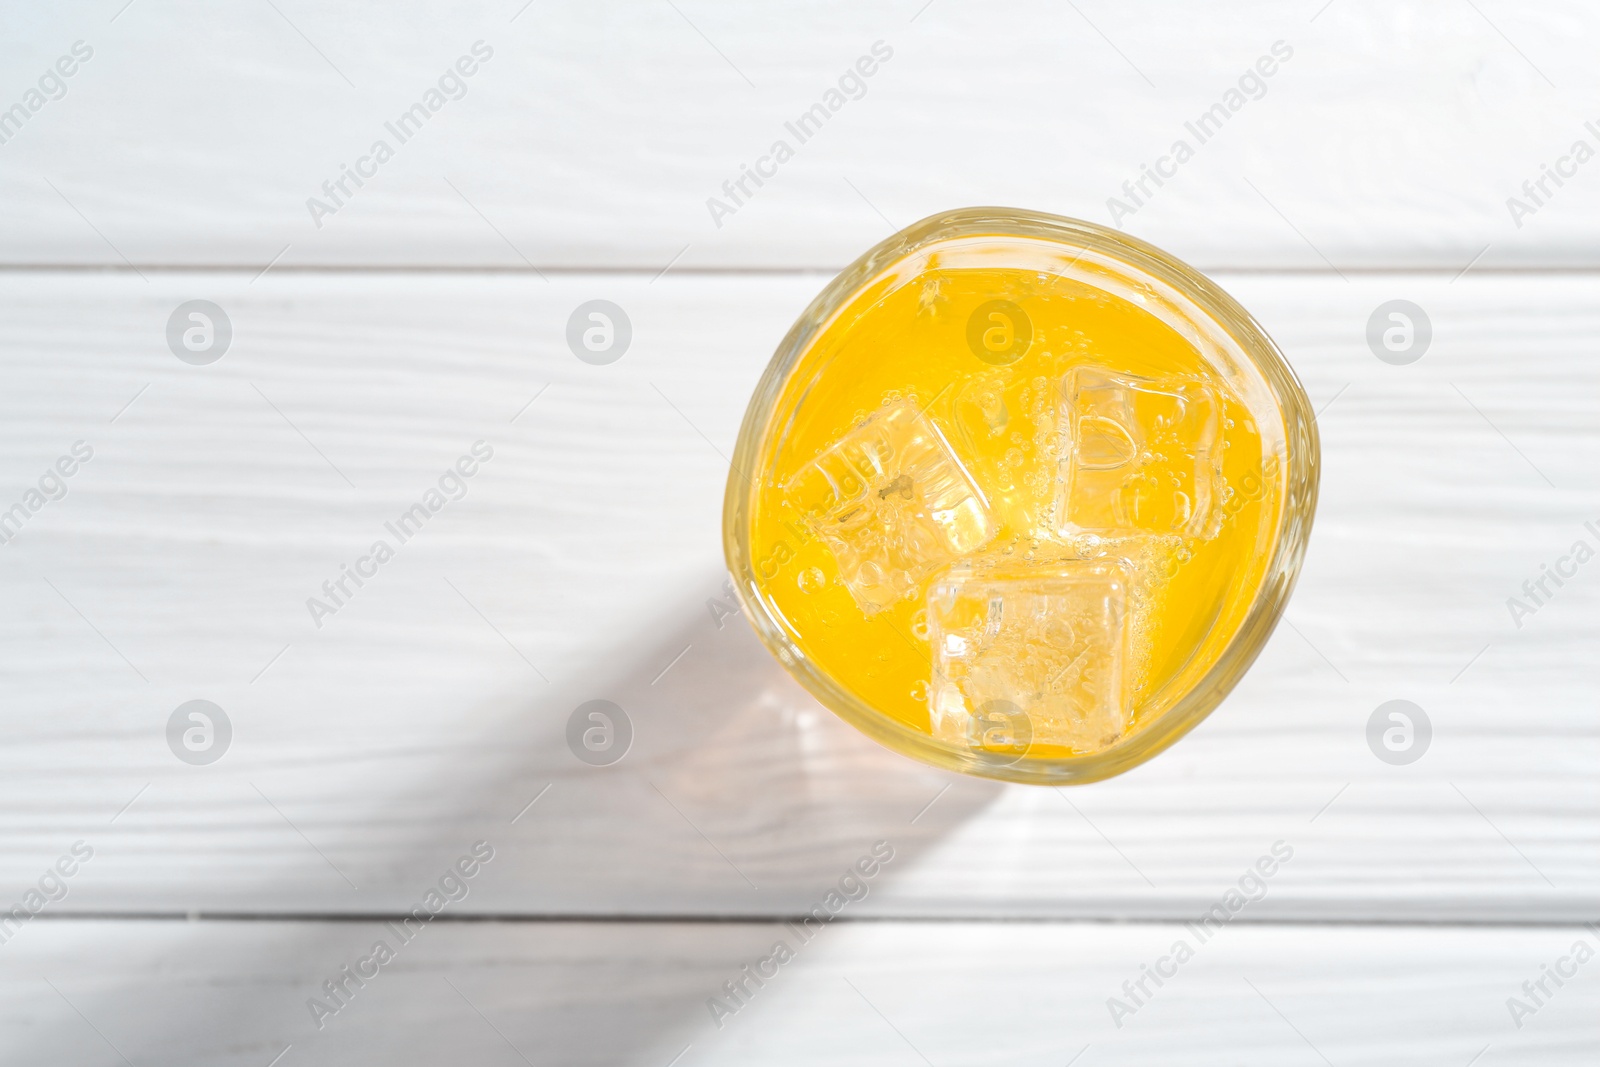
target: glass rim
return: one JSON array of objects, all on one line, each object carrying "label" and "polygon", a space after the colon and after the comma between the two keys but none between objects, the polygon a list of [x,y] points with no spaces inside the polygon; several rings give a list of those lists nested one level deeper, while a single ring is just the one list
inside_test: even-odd
[{"label": "glass rim", "polygon": [[[1117,775],[1157,755],[1200,724],[1232,690],[1253,663],[1276,626],[1295,584],[1309,539],[1318,490],[1320,447],[1314,411],[1301,383],[1275,343],[1250,313],[1202,272],[1144,241],[1094,223],[1017,208],[975,207],[936,213],[880,241],[832,279],[805,309],[781,341],[750,399],[732,458],[724,501],[723,548],[739,604],[769,652],[824,706],[884,746],[933,766],[998,780],[1045,785],[1085,784]],[[743,473],[753,470],[766,442],[770,416],[795,365],[838,311],[869,283],[926,247],[958,238],[1034,238],[1096,253],[1175,290],[1213,321],[1254,365],[1267,384],[1283,420],[1286,460],[1282,483],[1284,498],[1270,556],[1245,617],[1209,669],[1174,703],[1106,749],[1094,753],[1051,758],[1022,756],[952,745],[873,708],[820,669],[789,637],[763,600],[750,549],[750,506],[761,487]]]}]

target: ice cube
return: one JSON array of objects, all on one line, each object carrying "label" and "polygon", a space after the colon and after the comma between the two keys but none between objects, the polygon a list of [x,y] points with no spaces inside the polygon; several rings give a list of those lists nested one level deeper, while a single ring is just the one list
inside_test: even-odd
[{"label": "ice cube", "polygon": [[1119,560],[1105,558],[1028,564],[979,560],[956,565],[935,578],[929,588],[927,616],[933,675],[929,698],[932,731],[940,739],[995,752],[1041,744],[1067,746],[1080,751],[1096,751],[1117,740],[1127,730],[1130,708],[1128,565]]},{"label": "ice cube", "polygon": [[842,580],[865,614],[875,614],[920,585],[929,573],[981,548],[995,533],[986,499],[934,423],[908,399],[884,407],[799,471],[785,486],[786,496],[835,556]]},{"label": "ice cube", "polygon": [[1067,450],[1063,456],[1056,518],[1062,533],[1158,533],[1210,539],[1219,529],[1222,440],[1220,430],[1221,403],[1214,389],[1201,381],[1179,377],[1151,379],[1090,366],[1077,366],[1064,377],[1063,436]]}]

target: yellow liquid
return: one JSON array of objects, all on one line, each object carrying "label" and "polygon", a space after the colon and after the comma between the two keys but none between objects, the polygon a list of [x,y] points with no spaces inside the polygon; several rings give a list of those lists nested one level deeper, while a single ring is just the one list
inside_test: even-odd
[{"label": "yellow liquid", "polygon": [[[938,737],[940,700],[977,704],[985,694],[972,671],[953,687],[944,653],[982,639],[984,599],[1005,588],[1007,624],[1032,610],[1034,629],[1012,641],[1006,697],[1061,724],[1036,728],[1027,757],[1053,758],[1097,751],[1128,737],[1187,692],[1219,656],[1247,614],[1263,577],[1282,509],[1282,416],[1256,392],[1255,408],[1184,336],[1136,302],[1058,274],[998,268],[941,269],[936,263],[917,276],[866,288],[822,329],[789,374],[766,437],[750,531],[758,594],[809,661],[880,713]],[[955,608],[952,589],[966,589],[977,608]],[[994,632],[1003,606],[993,600],[987,623]],[[1047,692],[1069,682],[1077,688],[1065,698]],[[1012,584],[984,585],[985,575],[1000,575]]]}]

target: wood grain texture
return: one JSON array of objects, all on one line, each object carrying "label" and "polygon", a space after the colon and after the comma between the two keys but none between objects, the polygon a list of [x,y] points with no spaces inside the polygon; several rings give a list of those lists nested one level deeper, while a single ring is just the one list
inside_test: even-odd
[{"label": "wood grain texture", "polygon": [[[1229,926],[1202,943],[1180,926],[846,922],[823,928],[717,1029],[706,1001],[793,932],[774,924],[437,924],[422,931],[318,1029],[306,1004],[323,983],[395,935],[376,923],[64,922],[38,923],[8,945],[0,990],[0,1063],[156,1063],[261,1066],[283,1053],[283,1064],[519,1063],[656,1067],[762,1063],[1099,1065],[1364,1064],[1588,1065],[1594,1061],[1597,988],[1591,959],[1516,1027],[1506,1003],[1528,981],[1597,936],[1581,927],[1495,930]],[[1194,955],[1117,1027],[1106,1002],[1186,938]]]},{"label": "wood grain texture", "polygon": [[[1592,46],[1600,15],[1579,0],[1195,5],[936,0],[317,5],[101,1],[24,7],[0,17],[0,904],[0,1064],[882,1064],[1593,1064],[1596,962],[1543,1001],[1524,990],[1581,941],[1600,947],[1600,734],[1595,713],[1600,564],[1586,563],[1520,620],[1506,603],[1581,542],[1600,549],[1600,211],[1593,162],[1545,177],[1600,140]],[[1303,576],[1285,621],[1239,689],[1190,738],[1127,776],[1081,790],[1042,790],[945,775],[880,749],[816,705],[721,605],[720,512],[727,460],[750,391],[780,336],[832,272],[894,229],[951,206],[1011,204],[1120,225],[1219,275],[1284,348],[1321,413],[1322,499]],[[466,896],[428,927],[319,1030],[306,1001],[434,891]],[[839,891],[865,892],[720,1029],[706,1000]],[[591,298],[624,306],[634,339],[620,363],[590,367],[566,349],[567,316]],[[1374,308],[1399,297],[1425,307],[1434,341],[1414,366],[1381,364],[1363,339]],[[235,336],[216,365],[188,366],[167,350],[168,315],[192,298],[222,304]],[[614,767],[587,767],[567,748],[568,717],[597,697],[624,707],[635,737]],[[1390,767],[1367,750],[1367,718],[1396,697],[1425,707],[1434,735],[1422,760]],[[173,709],[198,697],[223,706],[234,734],[221,761],[191,767],[167,747]],[[388,528],[477,443],[493,457],[404,545]],[[318,627],[306,602],[381,537],[399,551]],[[1118,1027],[1106,1004],[1182,938],[1197,955]],[[1191,127],[1279,42],[1279,68],[1205,140]],[[358,187],[324,191],[382,138],[394,152]],[[794,151],[760,187],[725,190],[781,140]],[[1194,152],[1161,186],[1125,191],[1183,139]],[[1243,896],[1255,898],[1203,945],[1188,923]],[[480,41],[459,100],[425,94]],[[881,41],[858,100],[826,95]],[[894,855],[864,884],[846,875],[879,842]],[[46,475],[78,442],[94,455],[61,484]],[[462,884],[448,872],[478,842],[494,856]],[[387,125],[420,101],[429,117],[404,143]],[[65,488],[7,537],[13,504]],[[40,81],[78,41],[80,62],[62,82]],[[805,143],[788,122],[837,105]],[[1518,1027],[1507,997],[1540,1005]]]},{"label": "wood grain texture", "polygon": [[[0,65],[0,110],[18,102],[77,40],[94,53],[0,148],[0,263],[31,264],[321,265],[660,266],[841,266],[892,229],[950,207],[1007,203],[1110,223],[1114,195],[1139,208],[1124,226],[1203,266],[1416,267],[1599,265],[1600,212],[1593,169],[1560,162],[1589,131],[1597,82],[1590,49],[1600,15],[1579,0],[1519,6],[1498,2],[1163,5],[894,2],[738,5],[706,1],[533,4],[504,0],[449,5],[151,4],[104,0],[88,6],[34,6],[10,14]],[[386,129],[481,39],[494,55],[404,143]],[[894,54],[804,142],[786,130],[881,40]],[[1188,130],[1281,40],[1293,54],[1205,140]],[[382,139],[395,155],[338,197],[336,215],[314,219],[307,203]],[[761,163],[780,139],[795,151],[768,181],[731,201],[722,185]],[[1122,188],[1148,165],[1173,175],[1134,200]],[[1571,176],[1529,196],[1521,187],[1549,165]],[[1161,161],[1181,139],[1195,152],[1180,168]],[[706,202],[717,195],[737,209],[719,221]],[[1537,206],[1532,216],[1512,217],[1510,196]]]},{"label": "wood grain texture", "polygon": [[[0,885],[16,896],[78,838],[96,849],[62,909],[365,914],[405,909],[472,840],[491,840],[500,854],[464,908],[485,914],[755,916],[804,912],[874,840],[892,841],[899,856],[861,912],[868,915],[1190,918],[1208,906],[1277,839],[1297,850],[1255,911],[1264,918],[1593,920],[1600,891],[1600,813],[1592,658],[1600,584],[1584,569],[1518,629],[1505,601],[1600,519],[1600,371],[1590,357],[1600,318],[1600,277],[1224,276],[1283,346],[1322,409],[1322,501],[1305,570],[1283,626],[1237,692],[1192,737],[1146,766],[1102,786],[1061,792],[955,778],[886,753],[814,705],[734,617],[716,621],[706,602],[721,595],[719,520],[726,461],[748,393],[778,338],[824,279],[818,276],[272,274],[9,274],[0,297],[7,389],[0,399],[0,508],[9,507],[76,439],[96,454],[0,553],[0,660],[7,744],[0,751]],[[480,439],[495,457],[320,630],[304,604]],[[220,302],[234,321],[234,347],[212,367],[183,365],[165,348],[164,322],[181,299]],[[617,701],[634,721],[633,750],[612,768],[582,766],[563,740],[572,709],[593,697]],[[608,368],[579,363],[561,339],[569,312],[593,297],[618,301],[634,322],[633,347]],[[1408,368],[1379,363],[1362,339],[1370,311],[1395,296],[1421,303],[1434,323],[1432,348]],[[1368,752],[1363,731],[1377,704],[1414,699],[1433,719],[1433,746],[1417,764],[1388,767]],[[179,703],[215,700],[233,721],[233,745],[219,763],[191,768],[168,751],[164,728]]]}]

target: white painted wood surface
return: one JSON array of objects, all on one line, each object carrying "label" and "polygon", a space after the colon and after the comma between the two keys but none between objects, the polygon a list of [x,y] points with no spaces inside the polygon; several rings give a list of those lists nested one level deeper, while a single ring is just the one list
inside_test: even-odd
[{"label": "white painted wood surface", "polygon": [[[1203,266],[1431,266],[1456,271],[1483,252],[1483,265],[1600,265],[1599,164],[1580,167],[1518,226],[1505,202],[1585,139],[1595,148],[1594,10],[1581,0],[1515,6],[1503,0],[1202,5],[911,0],[737,5],[698,0],[527,4],[520,0],[434,5],[199,4],[101,0],[89,5],[21,5],[7,15],[0,107],[10,107],[78,40],[94,54],[0,149],[0,262],[267,265],[490,264],[501,266],[704,266],[843,265],[890,229],[946,208],[998,202],[1111,222],[1107,200],[1186,139],[1195,153],[1124,225]],[[494,55],[404,143],[385,130],[481,39]],[[881,40],[894,55],[804,143],[786,129]],[[1281,41],[1293,54],[1205,143],[1187,129]],[[782,138],[796,153],[718,227],[706,202]],[[319,227],[306,203],[382,139],[395,153]]]},{"label": "white painted wood surface", "polygon": [[[1596,1055],[1594,962],[1518,1029],[1505,1005],[1600,918],[1600,791],[1593,654],[1600,587],[1588,564],[1518,628],[1505,602],[1600,522],[1600,209],[1593,161],[1570,167],[1577,139],[1599,149],[1594,12],[1578,0],[1194,5],[1014,2],[718,3],[202,4],[99,0],[0,13],[0,513],[81,439],[95,454],[0,553],[0,911],[21,902],[77,840],[94,850],[43,914],[0,945],[0,1063],[1073,1063],[1592,1064]],[[724,461],[755,377],[797,313],[833,271],[894,228],[946,207],[1005,203],[1113,222],[1109,200],[1184,138],[1196,152],[1121,225],[1218,275],[1281,343],[1322,411],[1323,503],[1288,619],[1237,692],[1193,735],[1143,769],[1088,789],[1053,792],[950,777],[881,750],[815,706],[733,617],[715,623]],[[436,924],[320,1032],[304,1001],[478,839],[497,849],[452,915],[520,921]],[[836,924],[720,1032],[704,1001],[881,839],[896,857]],[[1120,1030],[1104,1004],[1280,840],[1295,850],[1267,890]],[[480,439],[495,458],[320,630],[304,603]],[[561,340],[571,310],[595,297],[622,304],[636,331],[628,355],[608,368],[579,363]],[[580,765],[563,740],[571,710],[596,697],[625,707],[637,736],[615,767]],[[220,363],[188,367],[166,350],[166,317],[196,297],[223,305],[236,333]],[[1397,297],[1425,307],[1436,336],[1415,366],[1380,364],[1363,341],[1372,309]],[[225,707],[235,737],[220,763],[188,767],[166,748],[167,717],[196,697]],[[1424,706],[1435,736],[1420,762],[1392,768],[1366,749],[1367,717],[1395,697]],[[385,129],[480,40],[493,51],[405,144]],[[1206,144],[1188,129],[1280,40],[1294,52]],[[788,128],[880,41],[894,52],[804,145]],[[317,225],[306,204],[380,137],[396,152]],[[717,222],[706,203],[783,138],[796,153]],[[39,81],[79,41],[94,53],[60,84]]]},{"label": "white painted wood surface", "polygon": [[[96,457],[1,551],[9,738],[3,759],[4,881],[22,885],[80,836],[98,849],[71,898],[76,909],[377,913],[405,905],[438,864],[480,837],[504,852],[469,907],[491,913],[769,915],[800,909],[872,840],[891,839],[905,858],[864,911],[887,915],[1187,918],[1277,838],[1300,851],[1262,911],[1281,918],[1592,919],[1600,876],[1592,658],[1600,584],[1585,570],[1518,630],[1505,601],[1600,518],[1600,377],[1591,350],[1600,319],[1600,279],[1586,276],[1226,276],[1223,282],[1264,320],[1323,407],[1324,475],[1315,537],[1288,619],[1244,683],[1198,732],[1147,766],[1108,784],[1062,793],[951,778],[880,750],[809,701],[735,617],[718,630],[706,600],[720,596],[719,512],[727,452],[765,356],[822,279],[818,277],[269,274],[7,275],[0,333],[12,370],[0,417],[11,497],[80,437]],[[450,504],[319,631],[305,604],[479,438],[495,446],[463,500]],[[181,300],[204,296],[228,308],[236,338],[222,362],[191,368],[165,350],[164,319]],[[611,768],[584,767],[564,744],[567,716],[593,697],[618,701],[636,725],[633,751]],[[1436,339],[1420,363],[1396,368],[1376,361],[1362,338],[1370,310],[1399,295],[1428,308]],[[634,346],[608,368],[579,363],[561,340],[570,309],[599,296],[629,309]],[[231,750],[208,768],[178,763],[163,736],[172,709],[195,697],[217,701],[235,724]],[[1366,749],[1365,724],[1378,703],[1414,699],[1434,722],[1432,749],[1415,765],[1390,768]]]},{"label": "white painted wood surface", "polygon": [[[1201,944],[1179,925],[842,923],[823,929],[718,1029],[705,1001],[792,933],[777,924],[438,924],[423,931],[318,1030],[305,1002],[391,932],[377,923],[68,922],[38,923],[5,947],[0,984],[0,1064],[144,1064],[260,1067],[282,1053],[283,1065],[436,1063],[607,1065],[830,1064],[1160,1065],[1317,1064],[1586,1067],[1593,1063],[1600,996],[1591,959],[1516,1027],[1506,1001],[1572,953],[1574,943],[1600,940],[1584,928],[1453,929],[1234,925]],[[1106,1003],[1186,937],[1195,954],[1117,1028]]]}]

